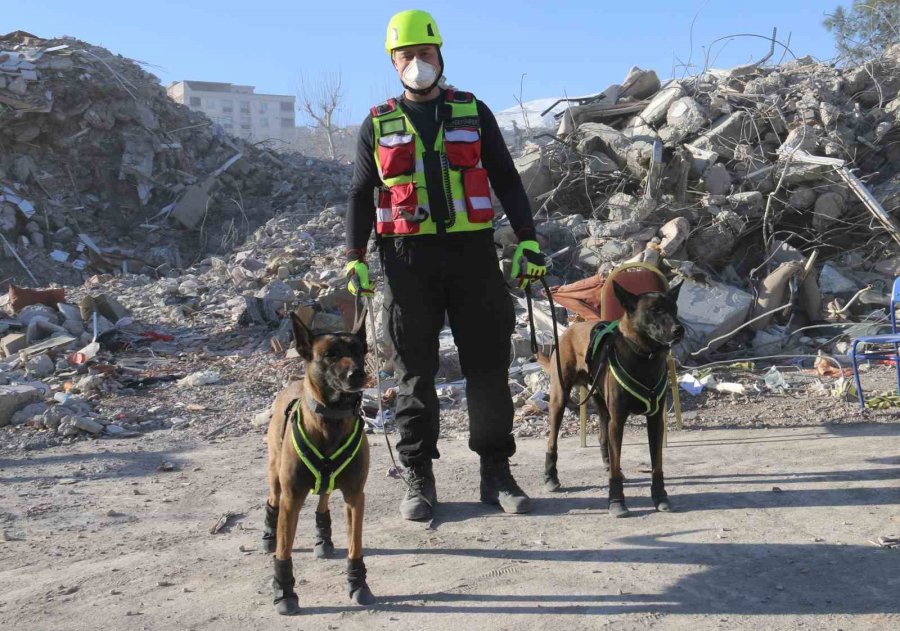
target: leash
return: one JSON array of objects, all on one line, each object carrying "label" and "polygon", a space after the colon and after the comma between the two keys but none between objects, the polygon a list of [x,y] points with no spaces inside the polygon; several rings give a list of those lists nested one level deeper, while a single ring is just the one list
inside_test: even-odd
[{"label": "leash", "polygon": [[383,434],[390,458],[394,468],[398,475],[410,491],[414,493],[431,508],[433,509],[433,504],[422,493],[415,489],[409,481],[408,477],[403,474],[400,467],[397,462],[384,424],[383,391],[380,373],[381,360],[376,323],[375,312],[373,305],[373,297],[370,295],[365,297],[364,313],[361,314],[364,319],[367,311],[372,330],[375,360],[376,364],[375,369],[377,389],[378,405],[378,414],[382,421]]}]

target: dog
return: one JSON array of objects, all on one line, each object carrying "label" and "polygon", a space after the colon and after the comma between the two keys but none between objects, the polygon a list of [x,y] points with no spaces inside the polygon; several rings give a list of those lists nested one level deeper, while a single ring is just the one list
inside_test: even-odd
[{"label": "dog", "polygon": [[551,492],[561,490],[557,469],[558,433],[571,389],[575,385],[591,386],[596,378],[593,398],[599,411],[601,456],[609,474],[609,513],[617,518],[630,514],[625,504],[621,466],[621,453],[625,423],[630,413],[646,415],[652,468],[651,495],[656,509],[663,512],[672,510],[664,485],[662,454],[665,410],[663,404],[667,380],[667,357],[671,346],[684,338],[684,329],[678,320],[676,303],[681,284],[665,292],[657,291],[635,295],[613,281],[615,295],[626,313],[611,329],[604,344],[588,358],[596,322],[581,322],[571,325],[562,336],[554,353],[559,353],[562,375],[558,371],[553,356],[538,355],[538,359],[551,376],[549,413],[550,423],[544,475],[545,489]]},{"label": "dog", "polygon": [[299,614],[298,596],[294,591],[292,550],[300,510],[309,492],[317,493],[315,557],[326,558],[332,555],[331,520],[328,506],[329,494],[337,488],[343,495],[349,534],[347,570],[348,591],[353,602],[359,605],[373,604],[374,597],[366,582],[366,570],[363,558],[362,533],[365,498],[364,490],[369,468],[369,447],[360,411],[362,392],[367,380],[364,361],[367,348],[363,323],[358,323],[354,332],[315,334],[292,312],[291,319],[296,351],[307,362],[304,379],[290,382],[273,401],[268,432],[268,497],[263,535],[264,549],[274,553],[274,604],[279,615]]}]

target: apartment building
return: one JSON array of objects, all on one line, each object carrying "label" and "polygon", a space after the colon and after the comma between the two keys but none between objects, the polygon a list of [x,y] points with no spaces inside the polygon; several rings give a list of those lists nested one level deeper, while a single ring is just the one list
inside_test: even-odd
[{"label": "apartment building", "polygon": [[255,87],[228,83],[185,80],[171,83],[167,88],[167,95],[176,102],[186,105],[191,109],[202,112],[221,126],[227,133],[254,141],[272,140],[273,149],[288,148],[295,140],[295,96],[255,93]]}]

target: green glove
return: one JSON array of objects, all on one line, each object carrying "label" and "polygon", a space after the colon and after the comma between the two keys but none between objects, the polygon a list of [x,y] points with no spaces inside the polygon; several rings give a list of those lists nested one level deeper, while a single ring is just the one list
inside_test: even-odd
[{"label": "green glove", "polygon": [[346,275],[348,279],[348,289],[354,296],[361,294],[364,296],[370,296],[374,294],[374,287],[370,284],[369,277],[369,272],[367,264],[361,260],[355,260],[347,263],[344,269]]},{"label": "green glove", "polygon": [[527,240],[521,242],[517,247],[512,259],[511,278],[517,280],[521,289],[525,289],[531,281],[536,280],[544,276],[547,271],[546,261],[540,250],[538,242],[531,240]]}]

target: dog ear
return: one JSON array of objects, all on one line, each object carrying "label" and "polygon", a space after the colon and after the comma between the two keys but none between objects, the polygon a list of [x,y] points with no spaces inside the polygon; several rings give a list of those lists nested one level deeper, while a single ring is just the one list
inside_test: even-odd
[{"label": "dog ear", "polygon": [[636,309],[639,298],[638,296],[630,292],[613,280],[613,286],[614,294],[626,313],[631,313]]},{"label": "dog ear", "polygon": [[676,304],[678,299],[679,293],[684,283],[683,281],[672,287],[671,286],[667,293],[668,297],[672,299]]},{"label": "dog ear", "polygon": [[299,355],[307,361],[311,361],[313,357],[312,344],[313,334],[297,313],[292,311],[290,315],[294,340],[295,347]]}]

